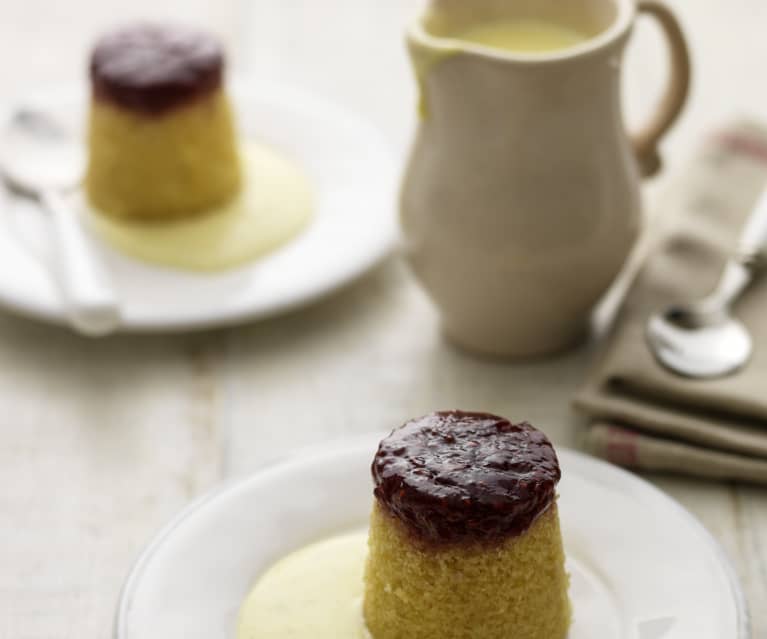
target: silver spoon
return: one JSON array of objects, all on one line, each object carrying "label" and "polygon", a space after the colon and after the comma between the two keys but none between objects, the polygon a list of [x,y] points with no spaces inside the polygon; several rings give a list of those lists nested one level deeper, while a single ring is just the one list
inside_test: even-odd
[{"label": "silver spoon", "polygon": [[69,323],[76,331],[89,336],[101,336],[113,332],[120,324],[119,303],[105,266],[100,263],[89,240],[76,215],[66,201],[65,195],[79,187],[82,174],[82,157],[77,146],[69,141],[61,128],[44,114],[29,110],[19,110],[12,117],[0,144],[0,175],[8,188],[18,195],[36,200],[46,209],[50,216],[50,227],[54,256],[54,275]]},{"label": "silver spoon", "polygon": [[767,191],[764,192],[743,230],[737,254],[729,260],[717,287],[711,294],[699,301],[685,305],[675,305],[651,317],[647,326],[647,339],[652,351],[660,363],[672,371],[683,376],[701,379],[727,376],[742,368],[750,359],[753,349],[752,339],[745,326],[732,316],[732,307],[755,278],[766,266],[765,248],[767,244]]}]

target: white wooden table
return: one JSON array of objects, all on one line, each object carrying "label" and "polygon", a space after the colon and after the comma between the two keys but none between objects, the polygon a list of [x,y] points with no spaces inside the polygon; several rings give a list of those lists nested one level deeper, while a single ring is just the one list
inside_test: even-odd
[{"label": "white wooden table", "polygon": [[[434,312],[399,260],[392,259],[356,285],[306,310],[260,324],[202,334],[161,337],[116,337],[96,342],[0,313],[0,639],[94,639],[108,636],[118,589],[132,559],[149,536],[182,506],[221,477],[251,473],[263,462],[302,446],[355,433],[392,428],[408,417],[439,408],[478,408],[529,420],[547,431],[558,445],[577,446],[583,426],[570,410],[568,400],[581,381],[597,347],[594,342],[556,360],[514,366],[472,359],[449,348],[440,337]],[[414,94],[398,35],[411,1],[377,0],[259,0],[241,4],[196,0],[156,3],[149,0],[53,3],[46,0],[0,0],[0,91],[6,98],[42,82],[81,81],[89,39],[107,24],[128,16],[177,15],[215,27],[232,45],[235,66],[255,74],[301,82],[343,100],[372,117],[401,150],[409,135]],[[762,81],[767,42],[763,35],[767,6],[762,0],[675,0],[693,41],[697,72],[693,99],[684,121],[667,143],[668,174],[648,190],[649,207],[704,132],[739,112],[767,118],[767,83]],[[767,490],[657,476],[648,478],[691,509],[726,548],[736,565],[751,602],[755,639],[767,638]],[[628,87],[630,120],[637,120],[662,79],[663,53],[652,30],[641,28],[631,55]],[[369,43],[367,59],[347,54],[360,39]],[[307,19],[289,21],[281,11],[303,7]],[[349,31],[350,20],[368,31]]]}]

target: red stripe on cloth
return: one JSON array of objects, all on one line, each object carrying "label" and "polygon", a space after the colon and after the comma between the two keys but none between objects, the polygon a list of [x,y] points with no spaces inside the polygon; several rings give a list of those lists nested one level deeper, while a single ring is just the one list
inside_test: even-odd
[{"label": "red stripe on cloth", "polygon": [[744,133],[730,132],[725,132],[718,135],[716,139],[719,145],[730,151],[744,155],[763,163],[767,163],[767,142],[760,138],[748,135]]},{"label": "red stripe on cloth", "polygon": [[638,435],[632,431],[627,430],[616,426],[611,426],[608,430],[606,449],[606,458],[613,463],[624,466],[630,466],[634,467],[638,465]]}]

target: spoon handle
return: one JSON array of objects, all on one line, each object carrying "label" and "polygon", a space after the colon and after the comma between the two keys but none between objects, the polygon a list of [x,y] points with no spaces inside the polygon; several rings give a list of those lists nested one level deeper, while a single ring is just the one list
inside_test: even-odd
[{"label": "spoon handle", "polygon": [[728,311],[750,284],[753,278],[752,269],[741,260],[730,259],[727,263],[715,291],[700,301],[697,305],[699,312],[711,314],[720,314]]},{"label": "spoon handle", "polygon": [[47,190],[41,193],[41,202],[50,211],[56,274],[68,318],[73,328],[82,334],[90,336],[102,336],[113,332],[120,324],[120,310],[116,295],[104,266],[98,262],[91,245],[74,212],[60,193],[54,190]]},{"label": "spoon handle", "polygon": [[761,196],[754,210],[750,216],[743,230],[740,241],[740,252],[745,259],[751,259],[763,256],[767,246],[767,189]]},{"label": "spoon handle", "polygon": [[728,261],[715,291],[695,305],[701,313],[715,314],[731,307],[751,283],[767,258],[767,190],[764,191],[747,221],[740,236],[738,254]]}]

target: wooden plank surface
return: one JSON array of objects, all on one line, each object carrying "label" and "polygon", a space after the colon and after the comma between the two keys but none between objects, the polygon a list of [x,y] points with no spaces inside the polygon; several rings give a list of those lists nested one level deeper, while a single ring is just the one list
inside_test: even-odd
[{"label": "wooden plank surface", "polygon": [[[62,331],[0,314],[0,639],[94,639],[109,636],[116,594],[135,554],[152,533],[178,509],[223,475],[244,475],[298,447],[354,433],[385,430],[412,415],[443,407],[481,408],[526,418],[544,427],[558,445],[577,446],[583,427],[569,409],[569,400],[594,355],[593,343],[555,360],[514,366],[469,358],[443,343],[433,309],[397,259],[391,261],[352,287],[304,311],[256,325],[198,335],[158,337],[118,337],[92,343]],[[309,29],[303,42],[293,37],[281,73],[268,72],[269,27],[281,2],[257,0],[241,21],[242,3],[174,0],[166,3],[74,0],[58,8],[49,2],[0,0],[0,88],[6,97],[40,82],[81,79],[83,55],[97,30],[124,17],[161,13],[213,25],[235,48],[235,66],[265,75],[281,75],[300,81],[310,78],[330,93],[369,113],[401,148],[411,129],[413,91],[403,54],[389,59],[387,52],[399,47],[399,25],[413,7],[406,0],[390,0],[377,34],[382,40],[369,70],[352,59],[336,81],[328,65],[351,57],[317,50]],[[757,81],[767,48],[761,32],[767,6],[759,0],[675,2],[692,35],[698,71],[691,108],[667,145],[669,174],[647,190],[650,205],[672,173],[682,167],[696,140],[730,114],[766,108],[767,85]],[[648,477],[695,513],[731,555],[751,600],[755,639],[767,638],[767,494],[765,490],[666,477]],[[629,109],[631,121],[639,121],[663,80],[663,51],[651,26],[642,26],[630,58]],[[344,1],[324,3],[324,25],[344,47]],[[370,78],[387,78],[371,88]]]},{"label": "wooden plank surface", "polygon": [[41,639],[45,637],[108,637],[118,590],[132,561],[147,539],[176,511],[220,477],[220,402],[217,380],[221,335],[169,340],[116,338],[94,343],[50,328],[5,316],[0,318],[0,565],[0,634],[3,639]]}]

